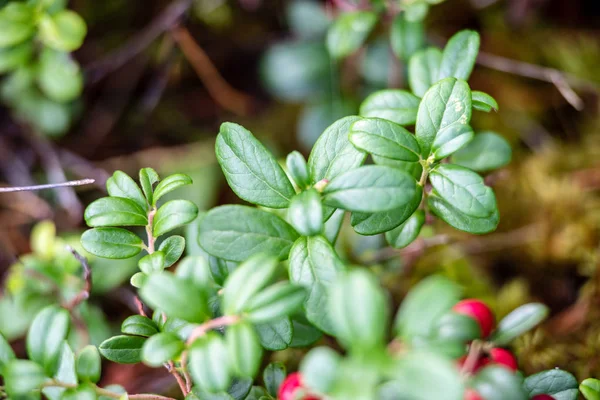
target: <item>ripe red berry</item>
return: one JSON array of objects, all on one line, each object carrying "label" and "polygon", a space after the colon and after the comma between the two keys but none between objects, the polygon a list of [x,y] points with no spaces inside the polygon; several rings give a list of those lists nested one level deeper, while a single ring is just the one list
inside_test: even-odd
[{"label": "ripe red berry", "polygon": [[471,389],[467,389],[465,393],[464,400],[486,400],[478,394],[475,390]]},{"label": "ripe red berry", "polygon": [[487,338],[494,328],[495,324],[495,319],[494,315],[488,306],[480,300],[474,299],[466,299],[456,304],[452,309],[456,312],[468,316],[476,320],[481,328],[482,338]]},{"label": "ripe red berry", "polygon": [[531,400],[555,400],[555,398],[547,394],[539,394],[532,397]]},{"label": "ripe red berry", "polygon": [[[302,377],[300,373],[296,372],[287,376],[281,385],[278,392],[278,396],[279,400],[296,400],[296,393],[298,390],[303,388]],[[320,400],[319,398],[309,395],[302,397],[302,400]]]},{"label": "ripe red berry", "polygon": [[488,363],[492,363],[507,367],[508,368],[513,371],[518,371],[518,364],[516,359],[514,355],[509,351],[505,349],[499,348],[494,348],[489,351],[489,359]]}]

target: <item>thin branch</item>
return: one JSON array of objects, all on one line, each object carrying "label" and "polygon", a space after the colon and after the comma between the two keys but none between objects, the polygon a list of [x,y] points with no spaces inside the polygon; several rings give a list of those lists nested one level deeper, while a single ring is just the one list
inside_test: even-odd
[{"label": "thin branch", "polygon": [[466,359],[461,369],[461,375],[468,375],[473,373],[476,366],[481,356],[483,348],[483,344],[478,340],[474,340],[470,346],[468,354]]},{"label": "thin branch", "polygon": [[172,36],[206,88],[211,95],[220,106],[238,115],[248,115],[251,105],[251,98],[230,86],[220,74],[208,56],[193,38],[187,29],[181,27],[177,27],[172,30]]},{"label": "thin branch", "polygon": [[188,388],[190,385],[186,380],[185,382],[183,378],[180,374],[176,369],[174,364],[173,361],[168,361],[168,363],[164,364],[167,370],[176,380],[184,396],[187,396],[189,392]]},{"label": "thin branch", "polygon": [[195,341],[198,338],[204,335],[207,331],[236,323],[240,320],[239,316],[233,315],[231,316],[223,316],[206,322],[200,325],[193,330],[188,338],[187,343],[189,345]]},{"label": "thin branch", "polygon": [[34,191],[41,190],[58,188],[63,187],[69,187],[86,185],[94,183],[96,181],[93,179],[84,179],[80,180],[76,180],[59,183],[55,183],[38,185],[27,186],[13,187],[0,187],[0,193],[5,193],[27,191]]},{"label": "thin branch", "polygon": [[92,274],[91,269],[86,258],[80,254],[73,248],[71,246],[67,246],[67,248],[80,263],[84,269],[83,278],[85,282],[84,287],[65,307],[67,310],[71,311],[78,305],[89,298],[92,288]]},{"label": "thin branch", "polygon": [[144,309],[144,305],[138,296],[134,296],[134,301],[137,308],[139,314],[144,317],[148,317],[147,316]]}]

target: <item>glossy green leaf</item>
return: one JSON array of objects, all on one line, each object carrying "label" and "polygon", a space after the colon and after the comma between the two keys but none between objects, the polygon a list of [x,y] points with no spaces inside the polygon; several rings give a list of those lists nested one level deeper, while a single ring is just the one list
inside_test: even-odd
[{"label": "glossy green leaf", "polygon": [[403,223],[385,234],[386,239],[391,246],[398,249],[401,249],[407,246],[417,238],[425,221],[425,212],[422,210],[417,210]]},{"label": "glossy green leaf", "polygon": [[110,196],[117,197],[126,198],[135,202],[138,206],[144,210],[146,210],[148,206],[146,199],[140,188],[131,177],[125,173],[117,170],[113,174],[106,182],[107,191]]},{"label": "glossy green leaf", "polygon": [[148,277],[149,276],[142,272],[138,272],[131,276],[130,280],[130,284],[134,287],[140,289],[144,285],[148,278]]},{"label": "glossy green leaf", "polygon": [[4,385],[5,392],[18,399],[20,395],[24,395],[33,390],[39,388],[46,378],[44,373],[44,369],[39,365],[32,361],[26,360],[19,360],[15,359],[8,362],[5,366],[3,371]]},{"label": "glossy green leaf", "polygon": [[323,201],[326,205],[351,211],[364,212],[376,212],[387,211],[404,206],[416,195],[416,181],[405,172],[385,166],[369,165],[349,171],[338,176],[325,187]]},{"label": "glossy green leaf", "polygon": [[259,338],[253,326],[248,323],[243,322],[232,325],[227,329],[225,338],[229,357],[231,361],[232,368],[236,376],[243,377],[255,377],[259,369],[262,358],[263,350],[260,344]]},{"label": "glossy green leaf", "polygon": [[123,364],[133,364],[141,362],[141,353],[143,345],[147,339],[139,336],[134,336],[118,335],[110,338],[101,343],[98,349],[101,355],[111,361]]},{"label": "glossy green leaf", "polygon": [[185,345],[181,339],[176,334],[165,332],[164,332],[151,336],[144,344],[142,350],[142,361],[149,366],[158,367],[165,363],[178,357],[184,349]]},{"label": "glossy green leaf", "polygon": [[88,226],[93,227],[120,226],[144,226],[148,224],[148,219],[145,210],[133,201],[129,199],[117,197],[105,197],[94,201],[85,209],[84,217]]},{"label": "glossy green leaf", "polygon": [[154,169],[150,168],[142,168],[139,173],[139,180],[144,194],[149,204],[153,204],[153,185],[159,181],[159,176]]},{"label": "glossy green leaf", "polygon": [[245,206],[233,205],[226,205],[210,210],[200,225],[199,244],[205,251],[212,255],[226,260],[237,261],[244,261],[253,254],[264,253],[270,254],[280,259],[286,259],[293,243],[298,236],[294,229],[279,217],[266,211]]},{"label": "glossy green leaf", "polygon": [[[33,42],[25,42],[13,46],[4,48],[0,47],[0,75],[23,67],[28,63],[29,63],[34,53],[34,47]],[[1,16],[0,18],[0,24],[1,22]]]},{"label": "glossy green leaf", "polygon": [[497,210],[490,216],[481,218],[468,215],[463,213],[433,193],[428,198],[428,206],[432,212],[448,224],[457,229],[474,234],[481,234],[488,233],[496,229],[499,221],[499,214]]},{"label": "glossy green leaf", "polygon": [[153,272],[158,272],[164,270],[165,258],[165,254],[161,251],[155,251],[154,253],[146,255],[140,259],[138,263],[140,270],[146,274],[150,274]]},{"label": "glossy green leaf", "polygon": [[292,323],[289,318],[285,317],[278,320],[262,324],[256,324],[255,327],[257,333],[261,344],[266,350],[277,351],[286,349],[291,344],[293,336],[293,331],[294,331]]},{"label": "glossy green leaf", "polygon": [[472,91],[472,102],[473,108],[480,111],[489,112],[493,110],[497,111],[499,108],[497,101],[490,95],[486,93],[479,91]]},{"label": "glossy green leaf", "polygon": [[345,270],[345,266],[338,257],[335,251],[326,239],[320,236],[313,237],[302,237],[297,240],[290,252],[289,269],[290,281],[303,286],[308,290],[308,296],[305,302],[306,316],[308,320],[320,329],[328,333],[332,332],[331,316],[327,307],[329,287],[337,280],[341,271]]},{"label": "glossy green leaf", "polygon": [[181,236],[177,235],[173,235],[164,240],[159,246],[158,250],[164,253],[165,257],[164,268],[168,268],[169,267],[179,260],[185,249],[185,239]]},{"label": "glossy green leaf", "polygon": [[398,160],[394,160],[383,157],[372,155],[373,162],[377,165],[389,166],[406,172],[418,181],[422,174],[422,167],[420,163],[400,161]]},{"label": "glossy green leaf", "polygon": [[194,382],[203,389],[210,392],[218,392],[226,390],[230,385],[233,373],[230,358],[227,347],[224,340],[217,334],[213,332],[210,332],[194,341],[189,351],[189,369]]},{"label": "glossy green leaf", "polygon": [[358,167],[363,163],[366,157],[366,153],[358,150],[349,142],[348,135],[352,124],[361,118],[353,115],[341,119],[335,122],[324,131],[316,142],[310,154],[308,161],[309,169],[313,184],[325,179],[330,181],[334,178],[343,173]]},{"label": "glossy green leaf", "polygon": [[168,271],[151,274],[139,293],[141,297],[149,306],[163,310],[170,317],[179,318],[191,322],[202,322],[210,316],[206,295],[203,291],[191,285],[185,280],[176,276]]},{"label": "glossy green leaf", "polygon": [[411,90],[416,96],[423,97],[429,88],[438,81],[439,69],[442,57],[442,52],[436,48],[431,47],[420,51],[411,56],[408,67],[408,79]]},{"label": "glossy green leaf", "polygon": [[291,321],[292,323],[293,333],[289,347],[306,347],[311,345],[318,341],[322,336],[322,332],[309,322],[303,313],[298,313],[292,317]]},{"label": "glossy green leaf", "polygon": [[288,282],[281,282],[268,287],[256,295],[249,301],[244,310],[248,320],[254,323],[263,323],[280,319],[293,313],[299,309],[304,302],[307,296],[304,287],[287,283]]},{"label": "glossy green leaf", "polygon": [[463,166],[473,170],[483,172],[493,170],[505,166],[511,161],[512,155],[512,150],[510,145],[503,137],[493,132],[488,131],[477,133],[474,137],[472,141],[452,155],[452,163]]},{"label": "glossy green leaf", "polygon": [[525,400],[529,398],[526,393],[523,387],[522,378],[515,374],[510,370],[504,367],[491,365],[484,368],[471,380],[470,385],[478,394],[487,400],[503,400],[507,399],[516,400]]},{"label": "glossy green leaf", "polygon": [[340,14],[330,27],[327,34],[326,42],[329,53],[335,58],[339,59],[348,56],[360,48],[375,25],[377,21],[377,16],[375,13],[366,11],[357,11]]},{"label": "glossy green leaf", "polygon": [[188,281],[192,284],[199,288],[204,288],[212,286],[214,284],[209,265],[205,258],[201,256],[187,256],[178,264],[176,272],[175,271],[176,276]]},{"label": "glossy green leaf", "polygon": [[543,371],[526,378],[523,386],[529,397],[532,397],[538,394],[547,394],[551,396],[556,400],[576,400],[578,397],[578,381],[571,373],[558,369],[553,369],[551,370]]},{"label": "glossy green leaf", "polygon": [[38,312],[32,322],[26,339],[27,354],[31,360],[43,366],[45,371],[49,376],[53,375],[56,371],[64,340],[66,339],[69,331],[70,320],[70,316],[68,311],[55,305],[50,305]]},{"label": "glossy green leaf", "polygon": [[[470,88],[466,82],[452,78],[447,78],[433,85],[425,94],[419,106],[415,131],[424,157],[428,157],[450,141],[465,134],[463,132],[464,126],[468,126],[471,118],[472,110]],[[445,138],[444,142],[440,138]]]},{"label": "glossy green leaf", "polygon": [[287,155],[286,162],[286,166],[290,175],[299,188],[307,188],[310,184],[310,176],[307,163],[305,159],[301,153],[297,151],[294,151]]},{"label": "glossy green leaf", "polygon": [[148,337],[158,333],[158,327],[155,322],[150,319],[150,318],[139,315],[132,315],[124,320],[121,326],[121,332],[125,334],[132,335]]},{"label": "glossy green leaf", "polygon": [[285,365],[279,362],[272,362],[264,369],[263,374],[263,381],[267,390],[272,397],[276,397],[280,386],[286,377],[286,369]]},{"label": "glossy green leaf", "polygon": [[2,334],[0,334],[0,371],[2,371],[2,368],[10,361],[14,359],[15,359],[15,354],[7,340],[6,340]]},{"label": "glossy green leaf", "polygon": [[273,208],[286,208],[295,192],[291,183],[273,155],[247,130],[239,125],[231,123],[223,123],[216,141],[216,155],[230,187],[239,197],[251,203]]},{"label": "glossy green leaf", "polygon": [[37,80],[40,88],[46,96],[57,102],[69,102],[74,100],[81,95],[83,88],[83,76],[79,66],[71,57],[68,53],[59,52],[49,49],[45,49],[41,54],[39,59]]},{"label": "glossy green leaf", "polygon": [[420,160],[420,147],[415,138],[411,133],[401,126],[393,122],[384,119],[376,118],[365,118],[354,123],[351,127],[349,139],[353,145],[362,150],[379,156],[401,161],[416,162]]},{"label": "glossy green leaf", "polygon": [[390,32],[390,41],[391,47],[395,55],[402,60],[408,61],[414,53],[424,46],[425,42],[424,24],[419,21],[415,22],[407,21],[405,17],[402,13],[399,13],[393,20]]},{"label": "glossy green leaf", "polygon": [[444,49],[440,66],[438,79],[442,79],[452,77],[467,81],[474,67],[479,49],[480,42],[480,38],[477,32],[469,30],[464,30],[457,33],[449,40]]},{"label": "glossy green leaf", "polygon": [[156,237],[160,236],[176,228],[189,223],[197,217],[198,213],[198,209],[195,204],[187,200],[171,200],[160,207],[156,213],[153,220],[153,235]]},{"label": "glossy green leaf", "polygon": [[583,380],[579,386],[580,391],[586,400],[600,400],[600,382],[598,379],[588,378]]},{"label": "glossy green leaf", "polygon": [[183,186],[193,184],[192,179],[188,175],[182,174],[174,174],[167,177],[160,181],[154,190],[153,199],[153,205],[155,205],[161,197]]},{"label": "glossy green leaf", "polygon": [[[75,355],[66,341],[64,341],[60,355],[57,371],[54,376],[54,379],[69,384],[78,384],[78,379],[76,371],[76,364]],[[42,394],[50,400],[61,400],[62,396],[66,389],[59,387],[46,387],[41,390]]]},{"label": "glossy green leaf", "polygon": [[227,278],[233,270],[237,269],[238,263],[231,261],[227,261],[213,256],[209,256],[209,267],[212,278],[217,285],[222,286]]},{"label": "glossy green leaf", "polygon": [[491,339],[496,345],[503,346],[508,344],[513,340],[531,329],[540,323],[548,316],[549,312],[548,307],[540,303],[530,303],[521,306],[514,310],[506,316],[499,322],[496,330]]},{"label": "glossy green leaf", "polygon": [[434,339],[441,342],[450,341],[457,341],[463,344],[470,342],[473,340],[481,338],[481,329],[477,321],[471,317],[453,312],[449,312],[440,318],[434,328]]},{"label": "glossy green leaf", "polygon": [[302,382],[308,387],[322,393],[328,393],[334,384],[341,359],[340,355],[330,348],[326,347],[318,347],[311,350],[302,360],[300,366],[300,372],[303,378]]},{"label": "glossy green leaf", "polygon": [[28,4],[17,2],[11,2],[0,9],[0,25],[2,28],[0,31],[0,48],[4,48],[20,44],[31,37],[35,31],[35,20],[34,11]]},{"label": "glossy green leaf", "polygon": [[116,259],[121,259],[133,257],[141,252],[143,244],[142,239],[130,231],[120,228],[97,228],[91,229],[84,232],[81,237],[81,243],[84,249],[90,253],[100,257]]},{"label": "glossy green leaf", "polygon": [[362,117],[379,118],[391,121],[401,125],[411,125],[416,122],[417,112],[420,99],[416,96],[404,90],[392,89],[384,89],[371,94],[362,102],[359,113]]},{"label": "glossy green leaf", "polygon": [[77,356],[76,363],[76,367],[77,377],[81,380],[95,383],[99,381],[101,373],[101,359],[97,348],[92,345],[88,345],[81,350]]},{"label": "glossy green leaf", "polygon": [[314,188],[300,193],[293,197],[288,212],[288,217],[291,224],[296,230],[300,234],[304,236],[311,236],[321,234],[324,226],[323,215],[323,208],[320,195]]},{"label": "glossy green leaf", "polygon": [[451,155],[468,144],[473,139],[474,135],[473,129],[468,125],[455,125],[440,131],[433,142],[431,149],[434,155],[434,160],[440,160]]},{"label": "glossy green leaf", "polygon": [[46,45],[57,50],[69,52],[75,50],[81,46],[87,32],[87,27],[84,20],[75,12],[68,10],[63,10],[51,15],[46,14],[42,16],[39,23],[39,39]]}]

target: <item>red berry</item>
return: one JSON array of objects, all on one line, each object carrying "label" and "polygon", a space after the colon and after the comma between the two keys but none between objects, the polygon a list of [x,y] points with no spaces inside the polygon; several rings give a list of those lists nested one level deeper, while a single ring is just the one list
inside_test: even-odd
[{"label": "red berry", "polygon": [[509,351],[505,349],[499,348],[494,348],[489,351],[489,362],[492,363],[507,367],[508,368],[513,371],[518,371],[518,364],[516,359],[514,355]]},{"label": "red berry", "polygon": [[539,394],[532,397],[531,400],[555,400],[555,398],[547,394]]},{"label": "red berry", "polygon": [[464,400],[484,400],[484,398],[479,395],[475,390],[471,389],[467,389],[465,393]]},{"label": "red berry", "polygon": [[466,299],[456,304],[452,309],[456,312],[468,316],[476,320],[480,327],[483,338],[487,338],[494,328],[495,323],[495,319],[494,315],[488,306],[480,300],[474,299]]},{"label": "red berry", "polygon": [[[302,377],[300,373],[296,372],[287,376],[281,385],[278,392],[278,396],[279,400],[297,400],[295,396],[298,390],[303,388]],[[321,400],[318,398],[310,395],[306,395],[300,400]]]}]

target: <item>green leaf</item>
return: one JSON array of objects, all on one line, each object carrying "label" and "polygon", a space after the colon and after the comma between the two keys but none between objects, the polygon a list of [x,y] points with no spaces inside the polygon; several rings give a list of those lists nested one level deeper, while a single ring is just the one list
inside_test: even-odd
[{"label": "green leaf", "polygon": [[164,270],[165,258],[165,254],[161,251],[157,251],[147,255],[141,258],[138,263],[140,270],[146,274],[150,274],[153,272],[158,272]]},{"label": "green leaf", "polygon": [[597,379],[590,378],[583,380],[579,386],[579,389],[586,400],[600,400],[600,381]]},{"label": "green leaf", "polygon": [[232,325],[227,329],[225,338],[229,356],[233,370],[236,376],[243,377],[255,377],[259,369],[262,358],[263,350],[256,332],[252,325],[248,323],[243,322]]},{"label": "green leaf", "polygon": [[384,343],[388,321],[389,311],[386,296],[373,275],[363,270],[354,270],[336,281],[331,289],[328,304],[329,311],[337,339],[344,347],[353,349],[360,348],[366,350],[374,349]]},{"label": "green leaf", "polygon": [[145,195],[147,200],[148,204],[153,204],[153,185],[159,181],[159,176],[154,169],[150,168],[142,168],[139,173],[139,178],[140,184]]},{"label": "green leaf", "polygon": [[449,40],[444,49],[440,67],[438,80],[451,77],[467,81],[474,67],[479,49],[480,42],[480,38],[477,32],[469,30],[464,30],[457,33]]},{"label": "green leaf", "polygon": [[416,195],[416,181],[405,172],[390,167],[373,165],[369,165],[349,171],[333,179],[325,188],[323,192],[325,196],[323,202],[327,205],[351,211],[364,212],[376,212],[387,211],[404,206]]},{"label": "green leaf", "polygon": [[163,332],[152,336],[144,344],[142,350],[142,361],[146,364],[153,367],[158,367],[165,363],[178,357],[184,349],[185,345],[178,336],[172,333]]},{"label": "green leaf", "polygon": [[171,266],[179,260],[185,249],[185,240],[182,236],[174,235],[164,240],[157,249],[165,254],[165,262],[163,267],[167,268]]},{"label": "green leaf", "polygon": [[452,155],[452,162],[476,171],[485,172],[505,166],[511,161],[512,155],[512,150],[510,145],[503,137],[493,132],[487,131],[476,134],[471,142]]},{"label": "green leaf", "polygon": [[305,159],[301,153],[297,151],[292,151],[294,152],[289,153],[286,159],[286,166],[289,173],[292,178],[298,187],[303,188],[301,189],[307,188],[310,184],[310,176],[307,163]]},{"label": "green leaf", "polygon": [[456,284],[445,278],[440,276],[433,276],[423,280],[409,292],[401,305],[395,320],[395,331],[398,336],[407,339],[411,339],[430,336],[434,327],[442,316],[447,312],[460,300],[461,290]]},{"label": "green leaf", "polygon": [[[33,42],[26,42],[13,46],[4,48],[0,47],[0,74],[2,74],[25,67],[31,60],[34,53],[34,47]],[[0,17],[0,23],[1,21],[1,15]]]},{"label": "green leaf", "polygon": [[278,320],[262,324],[256,324],[255,327],[257,333],[261,344],[265,349],[273,351],[285,350],[291,343],[294,331],[293,328],[292,323],[289,318],[285,317]]},{"label": "green leaf", "polygon": [[56,371],[64,340],[67,338],[70,322],[70,317],[68,311],[55,305],[50,305],[38,312],[33,321],[28,332],[26,341],[27,353],[31,360],[43,366],[48,375],[53,375]]},{"label": "green leaf", "polygon": [[345,211],[340,209],[336,209],[328,220],[325,222],[323,235],[331,244],[335,244],[343,223],[345,214]]},{"label": "green leaf", "polygon": [[253,386],[247,397],[243,400],[269,400],[268,396],[267,398],[268,393],[261,387],[257,386]]},{"label": "green leaf", "polygon": [[421,48],[422,48],[425,43],[425,35],[423,23],[419,21],[417,22],[407,21],[403,14],[399,13],[394,19],[390,31],[390,41],[391,47],[395,55],[401,60],[408,61],[413,54]]},{"label": "green leaf", "polygon": [[238,263],[230,261],[223,260],[213,256],[209,256],[209,267],[212,278],[218,286],[222,286],[227,278],[231,272],[237,268]]},{"label": "green leaf", "polygon": [[351,127],[349,139],[353,145],[362,150],[372,154],[396,160],[415,162],[419,161],[420,157],[420,149],[416,139],[411,133],[401,126],[393,122],[384,119],[376,118],[365,118],[354,123]]},{"label": "green leaf", "polygon": [[235,269],[229,276],[225,282],[223,289],[223,294],[222,307],[225,315],[237,314],[246,308],[250,299],[262,290],[271,280],[275,274],[278,267],[278,262],[276,258],[265,254],[258,254],[251,257]]},{"label": "green leaf", "polygon": [[198,209],[195,204],[187,200],[171,200],[160,207],[154,216],[153,225],[153,235],[156,237],[160,236],[176,228],[189,223],[197,217],[198,213]]},{"label": "green leaf", "polygon": [[285,365],[279,362],[273,362],[269,363],[263,372],[263,381],[267,390],[272,397],[276,398],[278,393],[279,388],[286,377],[287,372]]},{"label": "green leaf", "polygon": [[428,198],[428,206],[433,213],[450,225],[457,229],[474,234],[481,234],[488,233],[496,229],[499,221],[499,215],[497,209],[491,216],[480,218],[471,216],[463,213],[433,193]]},{"label": "green leaf", "polygon": [[417,112],[420,99],[416,96],[404,90],[392,89],[385,89],[373,93],[366,98],[361,105],[359,114],[363,117],[379,118],[391,121],[400,125],[411,125],[416,122]]},{"label": "green leaf", "polygon": [[290,252],[289,269],[290,281],[303,286],[308,290],[308,296],[305,302],[306,316],[308,320],[320,329],[328,333],[332,332],[331,316],[327,307],[329,287],[336,281],[341,271],[345,270],[345,266],[340,260],[329,242],[321,236],[302,237],[297,240]]},{"label": "green leaf", "polygon": [[480,111],[489,112],[492,110],[497,111],[499,108],[497,101],[490,95],[486,93],[479,91],[472,91],[472,102],[473,108]]},{"label": "green leaf", "polygon": [[202,256],[187,256],[179,263],[176,272],[175,271],[176,276],[188,281],[199,288],[203,288],[211,286],[214,283],[208,263]]},{"label": "green leaf", "polygon": [[179,318],[191,322],[202,322],[210,316],[206,297],[205,293],[191,285],[185,280],[180,278],[169,272],[161,272],[151,274],[139,293],[142,299],[150,306],[154,308],[158,308],[165,312],[169,317]]},{"label": "green leaf", "polygon": [[400,161],[398,160],[394,160],[383,157],[372,155],[373,162],[377,165],[389,166],[406,172],[418,181],[422,174],[423,169],[420,163]]},{"label": "green leaf", "polygon": [[311,236],[321,234],[324,226],[323,217],[323,208],[320,195],[314,188],[300,193],[293,197],[288,212],[288,217],[291,224],[297,232],[304,236]]},{"label": "green leaf", "polygon": [[438,81],[439,69],[442,57],[441,50],[431,47],[420,51],[411,56],[408,66],[408,78],[411,91],[417,96],[422,97],[430,87]]},{"label": "green leaf", "polygon": [[366,153],[358,150],[351,144],[348,138],[349,131],[352,124],[361,118],[353,115],[341,119],[335,122],[324,131],[316,142],[310,154],[308,161],[309,169],[313,184],[325,179],[330,181],[339,175],[343,173],[358,167],[363,163],[366,157]]},{"label": "green leaf", "polygon": [[145,211],[137,204],[133,201],[125,198],[115,197],[104,197],[93,202],[85,209],[84,217],[88,226],[93,227],[118,226],[144,226],[148,224],[148,219]]},{"label": "green leaf", "polygon": [[576,400],[578,395],[578,383],[576,378],[568,372],[558,369],[551,369],[553,370],[543,371],[526,378],[523,386],[529,397],[532,397],[538,394],[547,394],[551,396],[556,400]]},{"label": "green leaf", "polygon": [[496,198],[491,188],[485,185],[483,178],[476,173],[463,167],[451,164],[440,164],[430,172],[429,179],[437,195],[445,201],[461,212],[470,216],[479,218],[488,217],[494,214],[497,210]]},{"label": "green leaf", "polygon": [[76,359],[76,368],[77,376],[80,380],[95,383],[99,381],[101,373],[101,359],[97,348],[92,345],[88,345],[81,350]]},{"label": "green leaf", "polygon": [[286,208],[295,192],[291,183],[283,170],[271,153],[247,130],[239,125],[231,123],[223,123],[216,141],[216,155],[230,187],[242,199],[252,203],[272,208]]},{"label": "green leaf", "polygon": [[140,289],[143,287],[149,276],[142,272],[138,272],[131,276],[130,280],[130,284],[134,287]]},{"label": "green leaf", "polygon": [[420,22],[426,17],[429,10],[429,4],[422,2],[414,2],[410,3],[406,2],[403,6],[404,11],[404,15],[407,21],[412,22]]},{"label": "green leaf", "polygon": [[470,385],[482,398],[489,400],[504,400],[508,399],[515,400],[525,400],[529,398],[526,394],[523,387],[522,378],[515,374],[510,370],[504,367],[492,365],[484,368],[471,380]]},{"label": "green leaf", "polygon": [[290,284],[286,282],[280,282],[265,289],[253,297],[244,308],[248,320],[254,323],[263,323],[277,320],[291,314],[301,307],[307,296],[305,289],[301,286]]},{"label": "green leaf", "polygon": [[[116,170],[106,183],[107,191],[110,196],[117,197],[126,198],[136,203],[139,207],[145,211],[148,207],[147,201],[139,187],[131,177],[122,171]],[[141,172],[140,174],[140,180],[142,180]]]},{"label": "green leaf", "polygon": [[385,234],[386,239],[391,246],[398,249],[401,249],[407,246],[417,238],[425,221],[425,212],[422,210],[417,210],[404,222],[402,224]]},{"label": "green leaf", "polygon": [[302,382],[308,387],[322,393],[329,393],[334,384],[341,360],[340,355],[330,348],[326,347],[318,347],[311,350],[302,360],[300,366],[300,372],[302,375]]},{"label": "green leaf", "polygon": [[138,336],[134,336],[119,335],[110,338],[101,343],[98,348],[101,355],[111,361],[123,364],[133,364],[141,362],[141,351],[146,338]]},{"label": "green leaf", "polygon": [[120,228],[97,228],[91,229],[84,232],[81,237],[81,244],[85,250],[92,254],[100,257],[116,259],[123,259],[133,257],[141,252],[143,245],[142,239],[130,231]]},{"label": "green leaf", "polygon": [[433,340],[440,342],[457,341],[463,344],[471,342],[473,340],[481,338],[481,329],[477,321],[471,317],[453,312],[449,312],[439,319],[434,329]]},{"label": "green leaf", "polygon": [[474,135],[473,129],[467,125],[455,125],[440,131],[436,137],[431,149],[434,154],[434,159],[439,160],[451,155],[452,154],[465,146],[473,139]]},{"label": "green leaf", "polygon": [[203,389],[210,392],[218,392],[226,390],[230,385],[232,377],[232,370],[231,361],[226,344],[222,338],[217,334],[213,332],[209,332],[195,340],[189,351],[189,369],[194,382]]},{"label": "green leaf", "polygon": [[295,1],[286,6],[286,18],[288,26],[294,35],[304,40],[318,39],[322,37],[330,24],[330,19],[324,5],[313,1]]},{"label": "green leaf", "polygon": [[96,400],[97,396],[96,391],[94,387],[90,385],[81,385],[75,388],[70,388],[65,391],[60,400]]},{"label": "green leaf", "polygon": [[16,2],[11,2],[0,9],[0,25],[2,28],[0,31],[0,48],[4,48],[20,44],[31,37],[35,31],[35,20],[34,11],[28,4]]},{"label": "green leaf", "polygon": [[276,215],[262,210],[246,206],[228,205],[215,208],[209,211],[200,225],[199,242],[200,246],[211,255],[230,261],[244,261],[253,254],[264,253],[270,254],[280,259],[286,259],[293,243],[298,235],[292,227]]},{"label": "green leaf", "polygon": [[[73,352],[66,341],[64,341],[59,359],[58,369],[54,377],[58,381],[70,384],[78,384],[78,379],[76,371],[76,365],[75,356]],[[42,389],[42,393],[50,400],[61,400],[62,396],[65,391],[65,388],[55,387],[47,387]]]},{"label": "green leaf", "polygon": [[139,315],[132,315],[124,320],[121,326],[121,330],[124,334],[148,337],[152,336],[159,331],[158,327],[155,322],[150,319],[150,318]]},{"label": "green leaf", "polygon": [[87,32],[87,27],[84,20],[75,12],[68,10],[63,10],[51,15],[46,14],[42,16],[39,23],[39,39],[46,45],[57,50],[70,52],[79,48],[82,44]]},{"label": "green leaf", "polygon": [[46,378],[42,367],[34,362],[27,360],[19,360],[15,359],[8,362],[4,368],[3,372],[4,384],[4,389],[9,396],[15,396],[14,398],[21,398],[17,396],[24,395],[31,391],[40,387]]},{"label": "green leaf", "polygon": [[182,174],[174,174],[167,177],[160,181],[154,190],[152,204],[155,205],[162,196],[183,186],[193,184],[192,179],[188,175]]},{"label": "green leaf", "polygon": [[548,316],[549,312],[548,307],[540,303],[530,303],[521,306],[514,310],[500,321],[492,337],[492,341],[499,346],[503,346],[508,344],[513,340],[531,329],[540,323]]},{"label": "green leaf", "polygon": [[351,54],[360,48],[375,25],[377,21],[377,16],[374,12],[361,11],[342,13],[333,23],[330,27],[327,33],[326,43],[329,52],[334,58],[338,59],[343,58]]},{"label": "green leaf", "polygon": [[83,88],[83,76],[79,66],[71,57],[68,53],[64,53],[49,49],[45,49],[41,54],[39,59],[37,79],[40,88],[46,96],[55,101],[64,103],[72,101],[81,95]]},{"label": "green leaf", "polygon": [[291,320],[292,323],[293,333],[289,347],[306,347],[311,345],[318,341],[322,336],[322,332],[310,323],[302,312],[293,316]]},{"label": "green leaf", "polygon": [[422,151],[422,155],[427,158],[452,140],[461,139],[461,135],[469,135],[464,130],[469,123],[472,111],[470,88],[466,82],[452,78],[447,78],[433,85],[425,94],[419,106],[416,124],[416,136]]},{"label": "green leaf", "polygon": [[6,340],[2,334],[0,334],[0,371],[1,373],[3,367],[10,361],[14,359],[15,359],[15,354],[7,340]]}]

